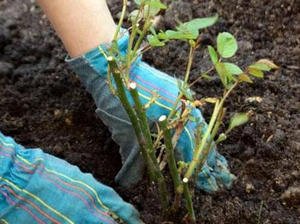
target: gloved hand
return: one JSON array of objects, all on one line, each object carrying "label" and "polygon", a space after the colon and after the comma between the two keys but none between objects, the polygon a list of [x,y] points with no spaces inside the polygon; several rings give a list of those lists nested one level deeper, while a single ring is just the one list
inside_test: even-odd
[{"label": "gloved hand", "polygon": [[[120,152],[123,164],[122,168],[117,175],[115,179],[118,183],[126,187],[130,186],[140,180],[144,166],[139,151],[139,146],[132,126],[128,116],[117,96],[113,95],[110,90],[107,81],[107,62],[103,54],[97,47],[81,57],[71,59],[67,58],[66,60],[74,71],[78,74],[87,89],[92,95],[95,101],[97,108],[96,112],[112,133],[112,137],[120,146]],[[168,115],[179,93],[178,82],[176,79],[148,65],[139,58],[133,63],[130,73],[130,79],[137,83],[140,99],[144,105],[153,97],[154,91],[161,97],[146,110],[147,116],[151,125],[162,115]],[[217,191],[220,187],[230,187],[234,177],[228,170],[226,159],[213,149],[210,154],[207,161],[198,177],[197,185],[199,188],[209,192]],[[197,122],[189,121],[186,125],[178,141],[176,148],[177,152],[184,161],[191,161],[193,152],[195,130],[199,123],[206,125],[199,109],[193,108],[192,115],[197,118]],[[128,32],[122,29],[118,42],[118,46],[121,54],[125,54],[128,47]],[[109,44],[104,44],[99,47],[107,53],[110,46]],[[132,99],[129,99],[133,104]]]},{"label": "gloved hand", "polygon": [[23,223],[56,224],[60,223],[69,224],[86,223],[90,224],[94,223],[100,224],[117,223],[122,220],[126,223],[136,224],[141,223],[138,213],[133,206],[123,201],[120,197],[113,189],[98,182],[89,174],[84,174],[76,167],[62,160],[42,152],[40,149],[26,149],[22,146],[18,144],[10,137],[5,137],[0,131],[0,223]]}]

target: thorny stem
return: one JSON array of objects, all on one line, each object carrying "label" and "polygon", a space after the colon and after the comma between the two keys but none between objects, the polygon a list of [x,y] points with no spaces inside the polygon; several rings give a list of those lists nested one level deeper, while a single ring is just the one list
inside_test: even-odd
[{"label": "thorny stem", "polygon": [[193,220],[194,214],[193,205],[190,192],[188,188],[188,184],[184,182],[182,184],[180,178],[180,177],[177,166],[174,153],[174,148],[172,143],[172,139],[170,131],[167,126],[167,117],[164,115],[159,118],[160,124],[164,134],[164,138],[166,147],[167,157],[169,168],[173,182],[174,186],[175,198],[174,197],[173,209],[176,211],[178,208],[180,203],[180,199],[182,194],[183,193],[186,203],[186,207],[188,211],[189,217],[190,215]]},{"label": "thorny stem", "polygon": [[[138,14],[133,23],[132,30],[130,37],[126,62],[125,69],[122,73],[113,57],[108,57],[109,69],[112,73],[117,87],[117,93],[130,119],[139,142],[141,151],[148,169],[150,178],[156,182],[158,186],[163,209],[166,210],[169,205],[169,196],[165,180],[163,175],[159,168],[154,149],[154,144],[151,137],[151,134],[146,115],[145,109],[141,103],[135,83],[129,83],[129,90],[135,104],[134,110],[130,104],[127,97],[123,81],[128,82],[129,71],[132,61],[136,59],[138,50],[151,24],[150,5],[147,9],[147,14],[144,18],[144,22],[143,29],[139,32],[139,36],[134,46],[134,41],[139,30],[139,15],[144,11],[144,1],[142,1]],[[169,121],[176,115],[178,105],[184,95],[183,91],[179,92],[174,105],[168,117],[160,121],[164,136],[166,147],[167,157],[169,168],[172,178],[176,195],[175,200],[183,192],[185,199],[189,220],[195,224],[195,215],[193,207],[192,198],[188,184],[190,178],[196,168],[201,168],[206,160],[211,147],[210,147],[220,125],[223,117],[223,104],[228,96],[238,83],[238,80],[229,90],[225,92],[223,97],[215,103],[214,111],[211,118],[207,129],[203,137],[195,150],[193,159],[189,165],[182,181],[180,179],[174,154],[174,146],[172,143],[171,133],[167,126]],[[192,86],[198,79],[195,80],[192,84],[188,85],[188,82],[193,61],[194,54],[196,47],[190,43],[190,48],[183,86],[185,88]],[[122,14],[115,33],[113,42],[115,43],[118,37],[125,15],[127,7],[127,0],[123,0]],[[211,69],[206,72],[210,72]]]},{"label": "thorny stem", "polygon": [[[199,147],[195,149],[194,155],[192,160],[185,175],[185,178],[189,179],[192,175],[194,171],[198,166],[200,171],[202,167],[206,160],[208,155],[211,148],[211,144],[213,140],[212,132],[215,126],[220,124],[217,121],[218,117],[219,119],[219,114],[223,112],[223,106],[225,101],[230,94],[233,90],[238,84],[240,82],[236,81],[231,87],[229,90],[224,93],[224,95],[221,100],[218,100],[215,104],[214,110],[207,129],[201,141],[201,143]],[[214,134],[216,134],[216,131],[214,131]]]},{"label": "thorny stem", "polygon": [[[189,79],[192,63],[193,61],[195,48],[191,45],[190,48],[188,61],[186,71],[185,73],[184,84],[183,83],[184,87],[187,83]],[[169,120],[176,114],[177,106],[179,103],[184,94],[183,94],[182,90],[177,97],[172,109],[168,117],[168,121]]]},{"label": "thorny stem", "polygon": [[132,97],[134,101],[135,105],[134,109],[136,110],[136,114],[138,118],[139,123],[140,121],[141,130],[144,135],[146,142],[147,154],[148,152],[150,156],[151,155],[152,160],[156,160],[155,153],[153,147],[153,143],[151,138],[151,134],[148,123],[144,108],[140,101],[138,92],[136,88],[136,84],[135,82],[131,82],[130,84],[129,82],[129,90]]},{"label": "thorny stem", "polygon": [[[142,154],[147,165],[148,170],[150,178],[155,181],[158,185],[162,206],[165,211],[169,205],[169,200],[167,188],[165,180],[161,172],[156,158],[150,131],[145,111],[139,99],[137,89],[136,91],[136,86],[131,86],[135,88],[131,88],[129,83],[129,89],[130,93],[135,103],[136,109],[136,114],[134,110],[131,106],[126,96],[125,89],[119,68],[114,59],[111,56],[108,61],[112,71],[116,83],[118,95],[125,109],[128,114],[136,133],[141,149]],[[145,7],[141,6],[135,19],[133,23],[132,31],[130,36],[125,71],[125,80],[127,76],[128,77],[131,64],[136,52],[142,41],[146,32],[151,24],[149,17],[149,11],[148,9],[147,19],[144,26],[142,34],[140,34],[137,44],[136,43],[133,51],[132,49],[134,40],[136,36],[138,28],[138,21],[141,10]],[[125,15],[127,0],[124,0],[121,18],[116,32],[114,38],[116,40]]]},{"label": "thorny stem", "polygon": [[184,128],[186,125],[189,119],[188,115],[189,115],[191,111],[183,101],[184,107],[185,109],[182,108],[182,111],[180,115],[178,123],[176,125],[176,129],[174,134],[173,135],[172,140],[173,148],[175,148],[177,144],[182,132],[183,132]]},{"label": "thorny stem", "polygon": [[114,35],[113,40],[116,41],[118,37],[119,32],[123,23],[124,18],[126,13],[127,7],[127,0],[123,0],[123,5],[120,19]]},{"label": "thorny stem", "polygon": [[186,71],[185,75],[184,82],[187,83],[189,79],[191,68],[193,60],[193,56],[194,54],[195,48],[194,46],[190,46],[189,57],[189,58]]},{"label": "thorny stem", "polygon": [[147,17],[147,19],[144,25],[142,32],[139,37],[137,41],[133,50],[134,53],[138,52],[137,51],[140,47],[145,36],[147,31],[151,25],[152,24],[150,20],[149,21],[149,17]]},{"label": "thorny stem", "polygon": [[215,124],[211,134],[211,140],[215,140],[214,139],[219,129],[226,111],[225,108],[222,108],[218,115],[218,117]]},{"label": "thorny stem", "polygon": [[173,149],[172,139],[170,131],[167,126],[167,117],[164,115],[159,118],[159,120],[161,128],[163,131],[165,144],[166,146],[167,160],[169,168],[173,182],[174,186],[174,192],[177,193],[178,193],[180,186],[180,177],[178,171],[174,153],[174,147]]},{"label": "thorny stem", "polygon": [[145,148],[145,140],[143,134],[142,136],[141,128],[138,121],[137,117],[128,100],[125,92],[125,88],[122,80],[120,70],[119,72],[118,66],[114,58],[110,56],[107,58],[109,65],[110,69],[112,73],[116,84],[118,97],[119,97],[121,102],[129,117],[133,127],[139,143],[142,155],[144,159],[147,166],[150,178],[150,179],[154,180],[155,175],[154,174],[153,168],[151,166],[150,159]]},{"label": "thorny stem", "polygon": [[137,31],[138,27],[138,19],[142,9],[143,11],[145,8],[144,1],[142,1],[141,4],[140,8],[139,8],[137,16],[133,24],[132,35],[131,33],[129,44],[129,48],[128,48],[130,52],[128,55],[129,56],[127,59],[127,68],[129,68],[131,63],[135,60],[137,56],[137,52],[141,45],[144,38],[152,23],[151,20],[150,12],[151,8],[152,7],[148,6],[147,11],[147,15],[146,15],[142,31],[139,34],[139,36],[133,48],[133,43],[136,36]]},{"label": "thorny stem", "polygon": [[219,106],[220,104],[219,99],[215,104],[214,110],[211,118],[207,129],[202,140],[200,145],[199,148],[195,149],[194,155],[192,160],[185,175],[185,178],[189,179],[192,175],[196,167],[198,167],[199,163],[199,159],[202,152],[207,144],[207,143],[216,120],[219,112]]},{"label": "thorny stem", "polygon": [[[150,5],[148,5],[147,10],[147,15],[146,15],[144,24],[143,29],[138,39],[137,43],[136,43],[133,51],[136,52],[140,45],[140,44],[142,41],[146,32],[147,32],[149,27],[148,26],[149,22],[151,25],[150,20],[150,7],[151,9]],[[143,7],[142,7],[144,11],[145,9],[144,5]],[[143,2],[144,4],[144,1]]]},{"label": "thorny stem", "polygon": [[183,180],[183,191],[185,198],[186,207],[188,212],[188,218],[189,223],[196,223],[196,219],[194,210],[193,206],[192,197],[189,188],[188,184],[188,180],[189,179],[185,178]]},{"label": "thorny stem", "polygon": [[133,51],[132,53],[133,43],[136,36],[139,23],[139,17],[141,12],[144,8],[144,1],[142,1],[135,19],[133,22],[132,30],[129,38],[128,49],[126,65],[126,70],[125,74],[128,75],[131,63],[132,63],[132,55],[134,55]]},{"label": "thorny stem", "polygon": [[147,161],[151,163],[151,169],[153,169],[154,176],[159,188],[159,192],[163,208],[164,208],[165,211],[168,207],[169,203],[169,196],[165,180],[159,168],[159,165],[156,158],[152,140],[149,126],[145,111],[142,104],[141,103],[138,92],[136,88],[136,83],[132,82],[129,85],[129,90],[135,104],[136,115],[138,118],[142,133],[145,137],[146,152],[150,157],[152,161]]}]

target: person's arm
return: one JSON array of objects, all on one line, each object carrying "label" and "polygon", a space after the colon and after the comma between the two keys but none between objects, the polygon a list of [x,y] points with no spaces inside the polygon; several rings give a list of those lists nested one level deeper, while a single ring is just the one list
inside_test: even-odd
[{"label": "person's arm", "polygon": [[111,41],[115,32],[116,27],[105,0],[38,0],[39,5],[41,6],[63,43],[70,56],[73,57],[79,56],[102,43],[106,43]]}]

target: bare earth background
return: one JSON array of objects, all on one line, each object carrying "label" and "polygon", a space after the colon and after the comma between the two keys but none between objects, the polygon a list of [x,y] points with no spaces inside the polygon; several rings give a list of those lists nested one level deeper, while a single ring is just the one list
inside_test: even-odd
[{"label": "bare earth background", "polygon": [[[299,108],[300,84],[299,80],[300,44],[300,2],[295,0],[278,0],[274,1],[262,0],[229,0],[225,1],[217,0],[179,0],[173,2],[168,10],[162,14],[159,26],[162,30],[176,26],[175,20],[186,21],[192,18],[207,16],[218,13],[220,17],[219,23],[207,32],[207,39],[214,41],[217,33],[221,31],[228,31],[234,34],[239,41],[238,65],[243,66],[259,58],[271,58],[282,68],[267,75],[264,81],[256,81],[254,85],[240,88],[228,104],[229,112],[253,110],[255,114],[250,123],[234,132],[229,140],[219,147],[228,160],[232,171],[238,178],[231,190],[209,195],[202,192],[196,193],[195,203],[198,217],[204,223],[287,223],[291,224],[300,223],[300,124]],[[121,166],[117,145],[111,140],[109,131],[94,114],[95,106],[91,98],[86,92],[75,75],[69,70],[64,62],[65,52],[45,18],[33,2],[28,0],[0,0],[0,129],[4,134],[12,136],[20,143],[29,147],[41,147],[46,151],[79,166],[83,171],[93,173],[96,178],[113,187],[127,200],[137,207],[146,223],[159,223],[165,220],[160,220],[158,201],[153,189],[148,187],[145,179],[136,187],[126,191],[115,186],[113,178]],[[143,57],[147,62],[164,71],[179,76],[183,74],[186,64],[187,46],[179,42],[174,42],[163,48],[149,52]],[[220,81],[209,82],[205,81],[197,84],[194,88],[198,96],[214,96],[220,93]],[[209,66],[207,55],[203,49],[198,51],[192,71],[192,81]],[[109,5],[116,18],[121,8],[121,1],[110,0]],[[257,96],[262,98],[262,102],[248,102],[247,97]],[[209,111],[203,111],[207,117]]]}]

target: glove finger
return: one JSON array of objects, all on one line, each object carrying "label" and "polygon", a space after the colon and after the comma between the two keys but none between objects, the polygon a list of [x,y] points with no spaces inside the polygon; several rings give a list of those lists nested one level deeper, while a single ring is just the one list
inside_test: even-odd
[{"label": "glove finger", "polygon": [[219,187],[215,178],[213,174],[212,173],[212,168],[210,167],[206,164],[205,163],[201,171],[198,175],[196,183],[197,188],[209,193],[215,192],[219,190]]},{"label": "glove finger", "polygon": [[213,174],[215,177],[219,186],[222,187],[226,187],[227,189],[231,188],[233,182],[236,178],[229,170],[227,164],[227,162],[224,163],[224,157],[218,153],[216,153],[220,155],[216,157],[216,165],[213,170]]},{"label": "glove finger", "polygon": [[138,182],[142,177],[144,168],[144,164],[143,159],[139,151],[139,145],[136,138],[135,133],[130,122],[123,120],[110,114],[105,111],[98,108],[96,112],[103,122],[108,126],[110,131],[112,134],[112,139],[119,144],[120,148],[119,153],[120,151],[122,162],[122,168],[115,177],[115,181],[122,186],[127,188]]}]

